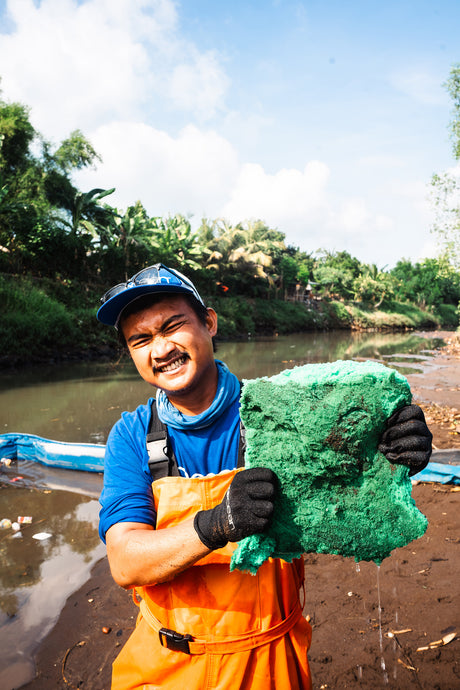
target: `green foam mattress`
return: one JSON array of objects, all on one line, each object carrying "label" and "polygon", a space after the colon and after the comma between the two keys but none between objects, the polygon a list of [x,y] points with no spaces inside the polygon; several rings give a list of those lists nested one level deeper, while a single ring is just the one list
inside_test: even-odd
[{"label": "green foam mattress", "polygon": [[423,535],[428,523],[411,498],[411,481],[406,467],[391,464],[377,448],[388,418],[394,411],[411,402],[411,392],[407,380],[396,371],[374,362],[339,361],[332,363],[307,365],[284,371],[278,375],[245,381],[241,401],[241,417],[246,430],[246,467],[270,467],[278,476],[279,488],[272,525],[266,533],[249,537],[240,542],[232,558],[231,567],[255,573],[260,565],[271,556],[289,561],[307,552],[338,554],[379,563],[394,550]]}]

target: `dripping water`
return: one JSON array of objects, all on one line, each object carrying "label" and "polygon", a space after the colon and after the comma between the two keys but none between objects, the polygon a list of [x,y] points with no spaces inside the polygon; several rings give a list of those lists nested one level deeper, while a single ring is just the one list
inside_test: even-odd
[{"label": "dripping water", "polygon": [[380,565],[377,565],[377,579],[378,601],[378,612],[379,634],[379,642],[381,659],[380,661],[380,665],[383,672],[383,676],[384,684],[388,684],[388,675],[383,654],[383,644],[382,621],[382,610],[381,606],[380,585]]}]

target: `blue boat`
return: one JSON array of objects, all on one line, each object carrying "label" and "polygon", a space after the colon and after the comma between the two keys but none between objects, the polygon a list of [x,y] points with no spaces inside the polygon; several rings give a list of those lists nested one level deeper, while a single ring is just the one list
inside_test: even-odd
[{"label": "blue boat", "polygon": [[32,434],[12,433],[0,434],[0,458],[13,459],[20,461],[31,461],[40,463],[46,466],[90,472],[103,472],[105,445],[86,443],[70,443],[46,439]]}]

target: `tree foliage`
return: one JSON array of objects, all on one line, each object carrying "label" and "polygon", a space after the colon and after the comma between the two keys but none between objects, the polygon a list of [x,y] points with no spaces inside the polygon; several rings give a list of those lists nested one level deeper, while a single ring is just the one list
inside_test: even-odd
[{"label": "tree foliage", "polygon": [[[303,297],[306,286],[313,287],[313,295],[324,300],[353,301],[374,309],[391,299],[414,303],[429,309],[439,309],[443,305],[456,305],[460,299],[460,273],[454,265],[455,252],[452,248],[440,259],[427,259],[415,264],[403,259],[390,271],[363,263],[345,251],[334,252],[323,250],[315,255],[286,244],[284,233],[259,219],[232,224],[223,219],[203,219],[200,227],[194,229],[189,218],[179,214],[166,217],[150,216],[139,200],[125,210],[112,207],[108,201],[114,189],[78,190],[72,178],[73,173],[100,160],[96,151],[80,131],[76,130],[55,147],[45,141],[30,123],[28,107],[0,100],[0,273],[26,275],[48,281],[52,297],[60,299],[68,286],[83,285],[93,306],[94,295],[150,264],[161,262],[188,273],[204,295],[225,301],[226,296],[254,298],[262,321],[268,324],[271,307],[267,300]],[[438,190],[439,204],[445,210],[447,201],[458,188],[456,181],[439,176],[434,183]],[[460,71],[452,72],[449,88],[458,112]],[[445,224],[443,232],[453,241],[456,232]],[[449,210],[458,227],[458,206]],[[257,297],[267,302],[263,310]]]},{"label": "tree foliage", "polygon": [[460,269],[460,124],[460,65],[454,65],[451,70],[450,75],[444,86],[445,86],[453,102],[453,117],[449,126],[452,142],[454,159],[457,161],[457,165],[451,169],[432,176],[432,194],[435,211],[435,219],[432,230],[437,235],[438,241],[443,252],[453,265]]}]

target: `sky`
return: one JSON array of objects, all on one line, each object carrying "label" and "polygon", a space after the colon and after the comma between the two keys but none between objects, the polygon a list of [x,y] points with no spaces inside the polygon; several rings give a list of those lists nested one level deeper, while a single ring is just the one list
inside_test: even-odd
[{"label": "sky", "polygon": [[390,269],[401,257],[415,261],[436,255],[430,185],[432,174],[454,167],[448,126],[453,107],[444,85],[453,64],[460,63],[460,3],[456,0],[386,0],[231,0],[0,0],[0,70],[2,99],[27,104],[34,127],[55,146],[75,129],[80,129],[103,159],[96,169],[81,171],[73,177],[80,190],[117,188],[106,201],[123,211],[139,199],[151,216],[186,215],[197,228],[203,217],[235,223],[258,219],[286,234],[286,242],[308,252],[346,250],[362,261]]}]

